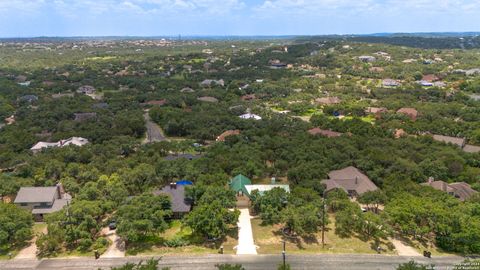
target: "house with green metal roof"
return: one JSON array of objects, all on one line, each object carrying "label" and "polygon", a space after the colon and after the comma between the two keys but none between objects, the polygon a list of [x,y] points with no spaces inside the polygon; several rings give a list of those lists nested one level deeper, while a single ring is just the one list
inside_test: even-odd
[{"label": "house with green metal roof", "polygon": [[240,192],[243,196],[243,194],[248,194],[248,192],[246,188],[245,189],[245,185],[251,185],[252,183],[250,179],[243,175],[239,174],[230,180],[230,185],[229,183],[230,188],[239,194]]}]

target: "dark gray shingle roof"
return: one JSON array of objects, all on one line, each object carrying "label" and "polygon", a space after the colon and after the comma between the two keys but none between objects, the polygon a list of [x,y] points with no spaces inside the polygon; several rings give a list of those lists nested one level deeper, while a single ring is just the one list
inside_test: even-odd
[{"label": "dark gray shingle roof", "polygon": [[328,191],[332,189],[339,188],[343,189],[346,191],[351,190],[355,190],[356,193],[360,195],[368,191],[373,191],[379,188],[364,174],[356,168],[352,166],[339,170],[331,171],[328,175],[330,179],[321,181],[326,185],[326,190]]},{"label": "dark gray shingle roof", "polygon": [[54,201],[57,195],[57,187],[22,187],[17,194],[14,203],[35,203],[48,202],[50,203]]},{"label": "dark gray shingle roof", "polygon": [[167,195],[171,198],[172,206],[172,212],[177,213],[186,213],[190,212],[191,208],[191,204],[186,200],[185,193],[185,186],[181,185],[169,185],[167,186],[166,186],[160,190],[156,190],[152,193],[155,195],[159,195],[163,194]]}]

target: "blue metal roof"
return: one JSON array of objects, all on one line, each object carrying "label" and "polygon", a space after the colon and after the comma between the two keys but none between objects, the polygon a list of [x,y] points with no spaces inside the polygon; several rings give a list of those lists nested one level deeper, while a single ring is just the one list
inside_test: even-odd
[{"label": "blue metal roof", "polygon": [[179,180],[181,181],[177,181],[176,184],[179,185],[193,185],[193,182],[192,182],[188,180]]}]

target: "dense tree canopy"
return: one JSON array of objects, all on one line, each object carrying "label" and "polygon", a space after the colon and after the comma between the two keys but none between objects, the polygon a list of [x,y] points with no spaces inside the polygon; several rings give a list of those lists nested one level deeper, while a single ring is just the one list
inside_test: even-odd
[{"label": "dense tree canopy", "polygon": [[31,227],[33,223],[33,219],[29,212],[11,204],[0,203],[0,253],[4,253],[13,247],[20,246],[30,239],[32,236],[32,231]]}]

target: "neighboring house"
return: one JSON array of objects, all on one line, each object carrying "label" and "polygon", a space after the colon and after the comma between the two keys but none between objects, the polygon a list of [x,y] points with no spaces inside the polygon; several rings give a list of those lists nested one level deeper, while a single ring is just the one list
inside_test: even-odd
[{"label": "neighboring house", "polygon": [[25,82],[19,82],[18,85],[26,87],[30,86],[31,82],[32,81],[27,81]]},{"label": "neighboring house", "polygon": [[270,63],[270,68],[273,69],[283,69],[287,67],[288,65],[286,63],[278,62],[279,63],[275,62],[274,63]]},{"label": "neighboring house", "polygon": [[176,184],[178,185],[189,186],[193,185],[193,182],[192,182],[188,180],[179,180],[181,181],[177,181]]},{"label": "neighboring house", "polygon": [[260,120],[263,118],[255,114],[249,113],[247,113],[239,116],[241,119],[249,119]]},{"label": "neighboring house", "polygon": [[77,89],[77,93],[88,95],[94,94],[96,91],[96,90],[93,86],[85,85],[86,86],[82,86]]},{"label": "neighboring house", "polygon": [[229,187],[237,193],[237,195],[243,196],[244,195],[248,195],[248,191],[245,186],[247,185],[251,185],[252,183],[250,179],[243,175],[239,174],[230,180]]},{"label": "neighboring house", "polygon": [[162,106],[166,104],[167,102],[167,100],[165,99],[162,99],[158,100],[154,100],[148,101],[144,103],[140,104],[144,106],[146,105],[155,106]]},{"label": "neighboring house", "polygon": [[247,94],[249,95],[245,95],[241,97],[241,100],[246,101],[254,100],[256,99],[256,95],[254,94]]},{"label": "neighboring house", "polygon": [[407,108],[406,107],[399,109],[397,112],[397,114],[402,114],[408,116],[412,121],[416,121],[416,120],[418,116],[418,111],[416,109],[412,108]]},{"label": "neighboring house", "polygon": [[101,103],[97,103],[92,105],[92,108],[97,109],[107,109],[109,107],[108,103],[103,103],[103,102]]},{"label": "neighboring house", "polygon": [[449,144],[457,145],[459,147],[465,152],[470,153],[479,153],[480,151],[480,146],[478,146],[466,144],[466,139],[464,138],[453,137],[440,135],[433,135],[432,138],[437,141]]},{"label": "neighboring house", "polygon": [[266,185],[245,185],[245,188],[247,192],[248,193],[244,194],[250,197],[251,196],[253,191],[258,191],[260,195],[263,195],[265,192],[270,191],[275,188],[280,188],[284,189],[287,193],[290,193],[290,189],[289,185],[283,184],[270,184]]},{"label": "neighboring house", "polygon": [[213,85],[211,84],[224,87],[225,83],[223,79],[217,80],[205,79],[207,80],[202,81],[200,84],[200,86],[205,87],[209,87]]},{"label": "neighboring house", "polygon": [[34,95],[25,95],[23,96],[18,99],[19,101],[24,102],[32,103],[36,101],[38,101],[38,96]]},{"label": "neighboring house", "polygon": [[27,81],[27,77],[24,75],[19,75],[15,77],[15,81],[18,83],[21,82],[25,82]]},{"label": "neighboring house", "polygon": [[375,62],[376,60],[376,58],[372,56],[359,56],[358,59],[363,62],[367,63],[371,62]]},{"label": "neighboring house", "polygon": [[44,149],[52,147],[59,147],[58,142],[52,142],[54,143],[46,142],[38,142],[38,143],[31,147],[30,149],[33,153],[37,153],[43,150]]},{"label": "neighboring house", "polygon": [[181,88],[180,92],[185,93],[192,93],[196,91],[194,90],[193,89],[189,87],[186,87],[182,89]]},{"label": "neighboring house", "polygon": [[66,97],[70,97],[68,98],[74,97],[74,94],[72,93],[59,93],[55,94],[52,94],[51,98],[52,97],[54,99],[58,99]]},{"label": "neighboring house", "polygon": [[17,205],[21,208],[31,211],[36,221],[43,221],[44,214],[47,214],[59,211],[65,207],[71,199],[71,196],[63,191],[62,185],[58,185],[53,187],[21,187],[13,203]]},{"label": "neighboring house", "polygon": [[424,87],[430,87],[434,85],[432,82],[421,80],[422,81],[417,81],[418,84]]},{"label": "neighboring house", "polygon": [[453,137],[449,136],[438,135],[434,135],[432,136],[435,141],[443,142],[449,144],[453,144],[458,146],[462,149],[465,145],[466,141],[464,138]]},{"label": "neighboring house", "polygon": [[480,146],[470,145],[469,146],[468,144],[464,146],[463,151],[467,152],[468,153],[479,153],[480,151]]},{"label": "neighboring house", "polygon": [[441,79],[436,76],[437,75],[431,74],[427,74],[422,77],[421,81],[424,81],[432,83],[436,81],[438,81]]},{"label": "neighboring house", "polygon": [[205,102],[209,102],[214,103],[218,102],[218,99],[214,97],[206,96],[202,97],[197,98],[197,100]]},{"label": "neighboring house", "polygon": [[401,62],[403,63],[408,63],[406,64],[417,62],[417,60],[415,59],[406,59]]},{"label": "neighboring house", "polygon": [[477,191],[473,190],[470,185],[464,182],[460,182],[452,183],[450,184],[440,180],[435,181],[431,176],[426,183],[422,183],[422,185],[427,186],[429,186],[437,190],[439,190],[447,193],[461,200],[462,201],[464,201],[469,198],[473,195],[477,193]]},{"label": "neighboring house", "polygon": [[384,72],[384,68],[380,67],[373,67],[369,68],[369,71],[372,72],[379,73]]},{"label": "neighboring house", "polygon": [[165,157],[164,159],[168,161],[171,161],[179,159],[194,160],[202,157],[202,155],[197,155],[191,154],[185,153],[187,154],[172,154]]},{"label": "neighboring house", "polygon": [[166,195],[170,197],[171,201],[171,205],[173,214],[173,218],[182,218],[186,214],[190,212],[192,207],[192,203],[185,195],[185,189],[186,185],[180,185],[176,183],[171,183],[161,189],[153,191],[153,194],[157,196],[162,195]]},{"label": "neighboring house", "polygon": [[368,107],[365,109],[365,113],[378,115],[383,113],[387,113],[388,111],[388,109],[383,107]]},{"label": "neighboring house", "polygon": [[308,134],[309,133],[312,135],[320,135],[331,138],[338,137],[342,136],[343,134],[344,133],[335,132],[331,130],[325,130],[318,128],[313,128],[309,130],[308,129]]},{"label": "neighboring house", "polygon": [[337,97],[324,97],[322,98],[318,98],[314,101],[317,103],[321,105],[331,105],[340,103],[342,101]]},{"label": "neighboring house", "polygon": [[378,189],[376,185],[364,174],[359,170],[352,166],[345,168],[340,170],[332,171],[328,174],[329,179],[320,182],[326,186],[325,193],[335,189],[341,189],[348,193],[349,197],[357,197],[362,194],[369,191],[374,191]]},{"label": "neighboring house", "polygon": [[97,114],[94,112],[91,112],[87,113],[74,113],[74,121],[77,122],[84,122],[90,120],[95,120],[97,118]]},{"label": "neighboring house", "polygon": [[46,148],[55,147],[63,147],[71,145],[79,146],[80,147],[85,145],[89,143],[88,139],[83,138],[79,137],[72,137],[70,138],[65,140],[61,140],[57,142],[39,142],[30,148],[30,149],[33,153],[37,153],[41,151]]},{"label": "neighboring house", "polygon": [[228,130],[224,132],[217,137],[216,141],[223,142],[225,141],[226,137],[235,135],[239,135],[241,131],[239,130]]},{"label": "neighboring house", "polygon": [[448,85],[444,82],[440,81],[437,81],[433,83],[433,86],[437,87],[442,88],[446,87]]},{"label": "neighboring house", "polygon": [[397,80],[389,79],[385,79],[382,81],[382,85],[385,87],[397,87],[401,85]]},{"label": "neighboring house", "polygon": [[475,69],[470,69],[465,71],[465,74],[469,76],[477,75],[480,74],[480,68],[473,68]]}]

